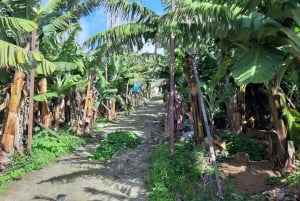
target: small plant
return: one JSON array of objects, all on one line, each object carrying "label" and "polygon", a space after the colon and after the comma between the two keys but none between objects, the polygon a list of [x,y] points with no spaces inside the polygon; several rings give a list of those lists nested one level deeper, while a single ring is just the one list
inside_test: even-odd
[{"label": "small plant", "polygon": [[265,184],[266,185],[275,185],[280,183],[280,179],[276,177],[268,177],[267,179],[266,177]]},{"label": "small plant", "polygon": [[265,148],[262,144],[257,142],[257,141],[250,139],[243,135],[238,135],[232,132],[227,132],[220,135],[221,138],[226,141],[226,149],[230,155],[240,152],[244,152],[248,154],[249,155],[251,160],[256,161],[258,161],[264,159],[266,152]]},{"label": "small plant", "polygon": [[295,186],[299,184],[300,182],[300,161],[298,160],[296,160],[296,165],[297,167],[296,172],[292,173],[289,174],[286,179],[288,186]]},{"label": "small plant", "polygon": [[138,136],[133,132],[127,131],[117,131],[107,135],[107,136],[101,143],[93,153],[91,159],[92,160],[105,160],[109,159],[117,152],[122,149],[130,148],[134,148],[136,147],[140,144],[140,140]]},{"label": "small plant", "polygon": [[0,187],[1,191],[7,189],[7,182],[11,180],[15,180],[20,178],[27,173],[33,170],[36,170],[41,168],[45,165],[51,162],[60,156],[69,154],[82,144],[84,141],[78,137],[70,134],[63,130],[62,130],[55,134],[53,133],[51,134],[46,131],[40,131],[34,135],[33,140],[32,150],[30,152],[23,154],[16,152],[12,155],[8,167],[7,172],[0,177]]},{"label": "small plant", "polygon": [[207,163],[205,158],[206,155],[204,151],[201,146],[195,146],[190,142],[180,142],[175,145],[175,150],[174,157],[169,157],[169,145],[167,144],[162,145],[156,150],[152,156],[151,163],[150,173],[149,177],[150,189],[150,200],[154,201],[158,201],[162,200],[167,201],[171,201],[175,200],[178,195],[184,200],[191,200],[195,198],[197,194],[197,188],[199,180],[203,174],[207,173],[211,174],[212,170],[210,166]]},{"label": "small plant", "polygon": [[216,196],[216,192],[211,192],[211,187],[206,188],[204,192],[202,192],[200,196],[192,200],[193,201],[221,201],[219,200],[226,201],[262,201],[264,200],[262,196],[252,196],[248,193],[246,192],[242,192],[242,193],[238,195],[233,193],[234,187],[235,186],[230,179],[225,179],[224,182],[224,186],[223,199],[221,199]]},{"label": "small plant", "polygon": [[75,150],[76,147],[83,143],[83,140],[75,136],[69,134],[64,131],[60,131],[57,135],[51,134],[49,132],[45,131],[41,131],[33,136],[33,140],[32,149],[35,150],[41,150],[48,151],[55,154],[57,156],[65,155],[66,154],[70,153]]},{"label": "small plant", "polygon": [[92,133],[94,134],[98,134],[101,130],[103,128],[111,125],[114,123],[111,121],[106,119],[106,118],[102,118],[98,120],[97,119],[97,123],[96,121],[92,129]]}]

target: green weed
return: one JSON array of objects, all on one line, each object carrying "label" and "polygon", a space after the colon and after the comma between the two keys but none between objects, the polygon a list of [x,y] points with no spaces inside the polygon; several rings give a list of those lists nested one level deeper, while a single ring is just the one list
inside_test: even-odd
[{"label": "green weed", "polygon": [[[251,196],[249,193],[245,192],[244,192],[239,195],[233,193],[234,187],[234,185],[230,179],[226,179],[224,182],[224,188],[223,195],[223,199],[218,198],[216,195],[216,191],[213,186],[210,186],[205,189],[204,192],[202,192],[200,196],[192,200],[193,201],[221,201],[219,200],[226,201],[262,201],[264,200],[262,196]],[[214,183],[210,185],[215,185],[215,183]],[[215,190],[210,190],[213,189]]]},{"label": "green weed", "polygon": [[295,186],[299,184],[300,182],[300,161],[298,160],[296,160],[296,165],[297,167],[296,172],[292,173],[291,172],[288,176],[287,174],[286,181],[289,187],[290,186]]},{"label": "green weed", "polygon": [[276,177],[268,177],[267,179],[266,177],[265,184],[266,185],[272,185],[279,184],[280,183],[280,179]]},{"label": "green weed", "polygon": [[133,132],[127,131],[118,131],[108,134],[107,137],[103,140],[101,142],[101,143],[93,153],[90,159],[93,160],[105,160],[109,159],[117,152],[122,149],[130,148],[134,148],[138,146],[140,144],[140,140],[138,136]]},{"label": "green weed", "polygon": [[226,141],[226,149],[230,155],[240,152],[244,152],[248,154],[251,160],[256,161],[263,160],[266,155],[266,150],[262,143],[258,143],[258,142],[248,138],[246,136],[242,135],[238,135],[232,132],[225,132],[220,135],[221,138]]},{"label": "green weed", "polygon": [[151,165],[149,178],[150,188],[150,201],[160,201],[162,200],[167,201],[171,201],[176,200],[176,194],[181,196],[183,200],[191,200],[195,197],[197,193],[195,188],[199,182],[199,179],[203,173],[207,172],[211,172],[211,168],[207,164],[205,158],[205,154],[201,146],[194,147],[191,143],[186,142],[182,142],[175,145],[175,151],[173,159],[169,157],[169,145],[165,144],[160,146],[154,153],[151,160]]},{"label": "green weed", "polygon": [[7,182],[11,180],[15,180],[19,179],[24,175],[29,172],[33,170],[41,169],[44,165],[48,164],[53,161],[59,156],[66,155],[70,153],[83,143],[83,140],[76,136],[72,135],[62,130],[58,132],[58,135],[51,134],[46,131],[41,131],[33,136],[33,142],[31,151],[22,155],[18,152],[16,152],[11,156],[7,171],[0,177],[0,187],[1,191],[7,189]]}]

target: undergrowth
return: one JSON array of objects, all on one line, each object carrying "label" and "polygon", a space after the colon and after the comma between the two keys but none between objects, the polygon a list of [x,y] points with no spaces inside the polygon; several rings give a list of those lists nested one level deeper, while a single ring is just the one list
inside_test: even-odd
[{"label": "undergrowth", "polygon": [[206,172],[211,172],[212,170],[207,164],[205,160],[205,154],[201,146],[194,147],[192,143],[186,142],[180,142],[175,145],[175,151],[173,159],[169,157],[169,145],[165,144],[160,146],[154,153],[151,160],[151,166],[149,178],[150,188],[150,201],[171,201],[176,200],[176,195],[180,194],[183,200],[191,200],[196,197],[197,192],[196,192],[195,188],[202,174]]},{"label": "undergrowth", "polygon": [[219,136],[226,142],[226,150],[230,156],[231,155],[240,152],[244,152],[248,154],[250,158],[250,160],[256,161],[263,160],[266,155],[266,150],[263,144],[262,144],[243,135],[238,135],[232,132],[228,131],[228,132],[223,133]]},{"label": "undergrowth", "polygon": [[[179,200],[202,201],[216,201],[220,200],[216,195],[216,184],[214,178],[213,168],[208,164],[207,160],[206,153],[201,146],[195,146],[190,142],[181,142],[175,144],[175,150],[174,157],[170,158],[169,146],[167,143],[162,145],[152,154],[149,177],[150,201],[174,201]],[[224,183],[224,199],[221,201],[262,201],[261,197],[254,198],[249,195],[251,194],[243,193],[238,196],[233,193],[234,186],[230,180],[226,180]],[[204,186],[204,182],[207,178],[208,182],[205,189]]]},{"label": "undergrowth", "polygon": [[41,131],[34,135],[33,138],[32,148],[31,151],[20,155],[20,152],[16,152],[11,156],[10,161],[8,165],[8,169],[1,175],[0,180],[0,190],[6,190],[8,181],[20,179],[24,175],[29,172],[33,170],[41,169],[44,165],[48,164],[56,159],[57,157],[69,154],[82,144],[85,142],[78,137],[70,134],[66,131],[62,130],[58,131],[57,135],[53,135],[46,131]]},{"label": "undergrowth", "polygon": [[92,153],[91,160],[105,160],[109,159],[120,150],[123,149],[130,148],[134,148],[138,146],[140,142],[140,141],[139,137],[133,132],[127,131],[116,131],[107,135],[107,137],[103,140],[102,140],[100,144],[94,152]]},{"label": "undergrowth", "polygon": [[287,175],[286,179],[288,186],[297,186],[300,182],[300,161],[298,160],[296,160],[296,164],[297,168],[295,172],[291,173],[288,175]]}]

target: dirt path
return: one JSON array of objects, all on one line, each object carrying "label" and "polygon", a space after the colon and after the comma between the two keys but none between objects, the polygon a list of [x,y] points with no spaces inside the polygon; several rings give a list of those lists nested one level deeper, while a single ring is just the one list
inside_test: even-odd
[{"label": "dirt path", "polygon": [[32,200],[63,201],[56,198],[66,196],[64,200],[73,201],[132,201],[143,201],[148,200],[148,194],[145,180],[147,176],[149,164],[149,158],[152,152],[157,145],[160,137],[163,114],[164,111],[161,97],[153,97],[149,102],[136,113],[123,120],[118,120],[116,124],[103,129],[102,133],[105,134],[117,130],[124,129],[134,131],[141,137],[141,145],[135,149],[122,151],[117,154],[111,161],[103,162],[92,162],[88,160],[88,156],[96,147],[99,143],[93,143],[81,148],[70,156],[61,158],[52,164],[39,171],[35,171],[18,181],[12,183],[10,190],[0,197],[0,201],[30,201]]}]

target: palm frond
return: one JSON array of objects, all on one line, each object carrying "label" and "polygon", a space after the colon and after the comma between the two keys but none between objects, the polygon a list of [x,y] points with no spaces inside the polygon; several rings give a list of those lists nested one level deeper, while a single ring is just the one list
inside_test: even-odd
[{"label": "palm frond", "polygon": [[28,20],[19,18],[3,16],[0,16],[0,29],[8,29],[21,32],[30,32],[37,29],[38,27],[38,26],[35,22]]},{"label": "palm frond", "polygon": [[33,68],[36,68],[37,72],[38,73],[42,74],[47,75],[51,74],[56,68],[56,65],[43,58],[43,57],[40,53],[36,52],[27,51],[24,49],[20,47],[10,43],[0,40],[0,68],[5,68],[14,67],[20,70],[26,71]]},{"label": "palm frond", "polygon": [[238,21],[236,17],[236,13],[229,6],[205,2],[203,3],[199,3],[188,6],[181,8],[179,8],[174,11],[170,11],[164,15],[161,19],[161,25],[167,22],[172,23],[176,23],[185,25],[189,27],[195,26],[198,30],[198,33],[201,34],[209,33],[213,35],[217,35],[219,37],[224,37],[228,34],[230,30],[234,29],[235,26]]},{"label": "palm frond", "polygon": [[70,21],[76,18],[70,13],[72,12],[68,12],[54,19],[47,25],[42,29],[47,32],[58,32],[65,29],[70,26]]},{"label": "palm frond", "polygon": [[158,20],[159,16],[153,11],[145,7],[138,3],[134,2],[131,3],[125,0],[117,0],[119,1],[111,0],[105,0],[100,4],[106,9],[113,14],[121,16],[124,21],[134,22],[149,23],[154,23]]},{"label": "palm frond", "polygon": [[146,41],[150,38],[154,38],[156,31],[156,27],[152,26],[153,25],[134,23],[130,23],[128,24],[124,24],[102,32],[100,32],[86,40],[83,45],[87,47],[93,48],[104,43],[111,41],[114,45],[118,45],[127,44],[134,46],[139,45],[142,43],[142,38]]},{"label": "palm frond", "polygon": [[89,14],[94,11],[94,10],[100,6],[101,0],[87,0],[83,1],[77,0],[72,0],[67,1],[63,0],[49,0],[46,5],[43,6],[39,11],[40,15],[42,13],[47,13],[50,11],[64,11],[66,12],[71,11],[74,16],[80,17],[85,16]]},{"label": "palm frond", "polygon": [[56,9],[61,7],[61,5],[66,1],[62,0],[50,0],[48,1],[47,2],[47,3],[39,9],[38,13],[39,15],[43,13],[45,13],[51,11],[58,10]]},{"label": "palm frond", "polygon": [[[92,12],[97,8],[98,8],[100,4],[100,0],[88,0],[81,2],[77,1],[75,2],[73,7],[68,6],[65,2],[65,1],[56,0],[52,0],[49,4],[42,8],[40,12],[40,18],[42,18],[38,21],[42,22],[47,23],[43,30],[51,32],[63,30],[67,28],[70,24],[70,23],[74,23],[78,21],[80,17],[89,15]],[[67,6],[69,8],[63,8],[67,10],[65,11],[67,12],[52,12],[46,13],[49,11],[46,9],[54,9],[61,8],[62,4]]]},{"label": "palm frond", "polygon": [[35,19],[37,15],[37,11],[39,10],[41,2],[40,0],[7,0],[6,3],[10,9],[11,16],[33,20]]}]

